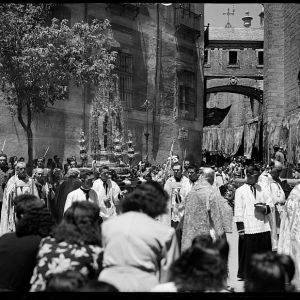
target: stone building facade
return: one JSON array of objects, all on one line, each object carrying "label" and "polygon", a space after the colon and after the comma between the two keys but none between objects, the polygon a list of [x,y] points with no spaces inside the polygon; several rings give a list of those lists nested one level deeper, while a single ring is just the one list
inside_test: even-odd
[{"label": "stone building facade", "polygon": [[223,109],[224,117],[219,122],[204,127],[203,148],[210,151],[221,150],[228,154],[234,154],[245,155],[250,158],[252,155],[258,155],[260,148],[260,126],[262,118],[262,101],[264,57],[264,27],[252,28],[250,22],[250,26],[239,28],[228,27],[222,28],[208,27],[208,42],[205,49],[206,53],[204,68],[206,87],[206,107],[204,112],[212,111],[217,108],[220,114]]},{"label": "stone building facade", "polygon": [[294,163],[298,162],[300,158],[300,89],[300,54],[299,50],[300,46],[300,24],[299,20],[300,16],[300,5],[297,3],[264,3],[265,23],[265,42],[264,46],[265,58],[264,81],[264,144],[270,146],[265,148],[264,156],[267,161],[273,152],[272,145],[278,144],[287,150],[287,157],[289,162]]},{"label": "stone building facade", "polygon": [[[124,109],[124,135],[129,129],[133,134],[134,149],[137,153],[136,162],[145,157],[146,149],[145,133],[147,133],[147,113],[141,106],[148,100],[154,109],[148,111],[149,153],[149,162],[162,163],[168,157],[171,145],[174,138],[174,152],[180,155],[186,151],[188,159],[200,162],[201,158],[202,126],[203,118],[203,72],[201,61],[203,57],[203,38],[204,26],[203,22],[204,4],[200,3],[173,4],[168,6],[152,3],[65,3],[56,9],[54,16],[69,19],[71,24],[82,21],[90,21],[95,18],[102,20],[107,18],[111,23],[114,37],[117,42],[116,49],[119,54],[119,93]],[[47,147],[50,146],[47,157],[52,157],[56,154],[63,159],[74,154],[79,158],[79,145],[80,133],[83,129],[87,137],[87,150],[90,155],[90,119],[93,90],[89,88],[77,88],[70,83],[68,100],[54,105],[44,115],[34,116],[34,156],[42,155]],[[4,106],[2,109],[0,125],[1,135],[7,137],[6,148],[8,155],[26,156],[27,152],[26,137],[16,118],[12,118]],[[178,139],[179,132],[183,128],[188,132],[187,141]]]}]

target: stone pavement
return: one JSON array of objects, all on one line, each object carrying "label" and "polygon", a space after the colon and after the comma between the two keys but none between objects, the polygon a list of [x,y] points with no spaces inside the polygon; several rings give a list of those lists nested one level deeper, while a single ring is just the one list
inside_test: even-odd
[{"label": "stone pavement", "polygon": [[229,259],[228,263],[229,271],[229,277],[227,282],[228,286],[229,286],[234,289],[235,292],[243,292],[244,290],[244,281],[238,281],[237,275],[238,267],[238,235],[236,227],[236,225],[233,221],[233,227],[232,225],[233,230],[232,233],[227,233],[226,235],[229,245],[230,249],[229,250]]}]

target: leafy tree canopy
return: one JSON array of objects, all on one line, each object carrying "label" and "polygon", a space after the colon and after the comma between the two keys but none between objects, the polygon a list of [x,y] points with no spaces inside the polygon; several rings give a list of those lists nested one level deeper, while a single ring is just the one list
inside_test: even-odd
[{"label": "leafy tree canopy", "polygon": [[66,99],[68,82],[72,79],[79,86],[89,83],[97,85],[101,82],[113,80],[114,76],[112,74],[117,53],[109,50],[114,43],[109,21],[94,20],[91,25],[83,22],[77,23],[69,28],[67,19],[61,21],[53,18],[51,26],[46,26],[52,4],[10,4],[6,3],[0,5],[0,65],[1,87],[4,95],[5,101],[13,111],[18,110],[29,104],[31,112],[44,112],[45,108],[57,101]]},{"label": "leafy tree canopy", "polygon": [[0,100],[6,102],[12,113],[17,114],[19,121],[27,134],[28,146],[28,162],[31,166],[33,151],[33,136],[31,126],[33,114],[44,112],[49,105],[67,98],[68,84],[70,80],[81,86],[87,83],[98,86],[111,87],[115,81],[115,74],[114,70],[117,52],[111,50],[111,46],[115,45],[109,21],[93,20],[92,24],[81,22],[77,23],[72,26],[68,26],[68,20],[59,20],[54,18],[51,25],[46,25],[51,17],[51,8],[56,4],[2,3],[0,7],[0,86],[2,93]]}]

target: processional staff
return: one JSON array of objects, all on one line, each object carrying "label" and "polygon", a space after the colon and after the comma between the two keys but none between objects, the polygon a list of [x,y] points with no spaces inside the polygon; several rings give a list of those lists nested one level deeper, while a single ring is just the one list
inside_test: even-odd
[{"label": "processional staff", "polygon": [[4,149],[6,141],[6,139],[5,139],[1,150],[1,154],[3,154]]}]

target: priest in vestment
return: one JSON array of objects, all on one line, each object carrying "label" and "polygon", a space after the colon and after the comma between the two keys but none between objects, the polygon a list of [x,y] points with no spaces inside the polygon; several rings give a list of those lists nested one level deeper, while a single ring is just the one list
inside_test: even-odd
[{"label": "priest in vestment", "polygon": [[278,253],[290,255],[293,260],[295,264],[295,275],[292,283],[294,283],[297,289],[300,290],[300,183],[294,187],[289,196],[285,204],[282,208],[281,215],[280,214],[281,219],[280,230],[278,244]]},{"label": "priest in vestment", "polygon": [[182,245],[182,251],[187,250],[191,245],[192,241],[197,235],[206,234],[210,235],[214,239],[227,233],[232,232],[232,223],[233,217],[232,210],[226,199],[221,196],[219,189],[214,186],[215,171],[210,168],[204,168],[201,178],[196,183],[186,198],[184,221],[183,222]]},{"label": "priest in vestment", "polygon": [[13,203],[13,199],[17,196],[24,194],[32,194],[39,198],[38,192],[35,184],[33,179],[28,176],[26,170],[26,164],[23,162],[18,162],[16,166],[16,173],[8,182],[3,195],[3,203],[1,213],[0,232],[0,236],[4,235],[3,234],[15,231],[14,210]]}]

